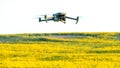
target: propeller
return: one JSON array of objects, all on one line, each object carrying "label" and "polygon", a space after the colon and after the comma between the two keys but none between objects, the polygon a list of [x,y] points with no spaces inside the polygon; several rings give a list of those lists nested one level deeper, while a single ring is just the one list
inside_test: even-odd
[{"label": "propeller", "polygon": [[42,15],[36,15],[39,16],[46,16],[44,15],[50,16],[52,14],[44,14]]},{"label": "propeller", "polygon": [[37,19],[41,17],[35,17],[32,19]]}]

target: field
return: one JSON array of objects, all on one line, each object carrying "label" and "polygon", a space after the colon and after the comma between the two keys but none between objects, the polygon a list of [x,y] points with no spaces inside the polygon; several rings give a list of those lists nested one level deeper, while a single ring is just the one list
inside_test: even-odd
[{"label": "field", "polygon": [[120,68],[120,33],[110,32],[100,32],[94,33],[96,32],[91,33],[87,32],[89,33],[50,33],[32,34],[18,34],[0,35],[0,68]]}]

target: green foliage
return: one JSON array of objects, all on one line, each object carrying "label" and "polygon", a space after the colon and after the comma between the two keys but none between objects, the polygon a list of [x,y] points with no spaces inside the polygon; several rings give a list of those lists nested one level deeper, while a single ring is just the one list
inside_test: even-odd
[{"label": "green foliage", "polygon": [[4,35],[0,35],[0,43],[39,43],[44,41],[45,42],[66,42],[64,41],[68,42],[72,42],[70,41],[77,42],[76,40],[83,39],[83,40],[86,39],[97,39],[112,40],[120,40],[120,33],[104,33],[100,32],[102,33],[48,33],[34,34],[18,34]]}]

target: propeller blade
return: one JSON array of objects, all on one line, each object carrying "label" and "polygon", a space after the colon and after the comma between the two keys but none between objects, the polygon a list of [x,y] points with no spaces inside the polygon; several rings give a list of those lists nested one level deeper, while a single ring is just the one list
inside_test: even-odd
[{"label": "propeller blade", "polygon": [[35,17],[32,19],[37,19],[41,17]]}]

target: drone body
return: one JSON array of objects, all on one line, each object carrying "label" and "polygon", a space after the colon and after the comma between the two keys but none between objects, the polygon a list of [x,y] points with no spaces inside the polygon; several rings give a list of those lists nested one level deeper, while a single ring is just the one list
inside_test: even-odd
[{"label": "drone body", "polygon": [[59,21],[64,23],[65,25],[66,21],[66,17],[68,19],[76,20],[76,25],[78,23],[79,17],[75,18],[69,17],[66,16],[66,13],[61,13],[61,12],[53,14],[51,17],[49,17],[46,15],[44,15],[44,17],[43,21],[41,17],[39,17],[39,22],[46,21],[47,24],[47,21],[51,21],[52,20],[56,22],[60,22]]}]

